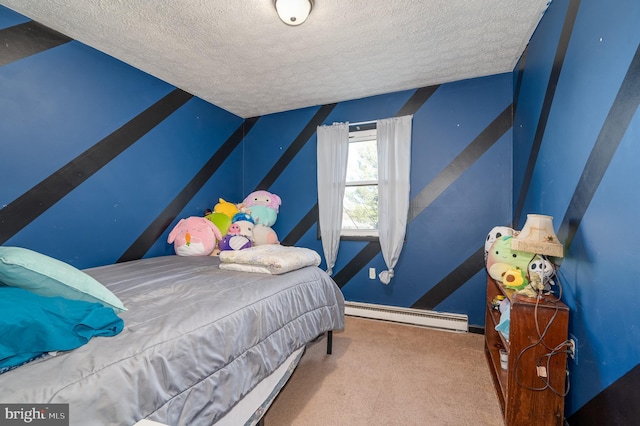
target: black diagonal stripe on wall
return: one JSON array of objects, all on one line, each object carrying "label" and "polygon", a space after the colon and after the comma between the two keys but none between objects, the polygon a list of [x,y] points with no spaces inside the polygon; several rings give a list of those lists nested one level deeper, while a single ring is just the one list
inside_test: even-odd
[{"label": "black diagonal stripe on wall", "polygon": [[214,154],[211,158],[161,213],[156,218],[122,255],[117,262],[121,262],[138,259],[142,258],[163,233],[176,218],[188,203],[211,177],[240,143],[244,137],[251,129],[260,118],[256,117],[245,120]]},{"label": "black diagonal stripe on wall", "polygon": [[281,242],[282,245],[289,246],[293,246],[318,220],[319,213],[318,208],[317,202]]},{"label": "black diagonal stripe on wall", "polygon": [[624,78],[595,143],[573,195],[561,224],[558,234],[559,239],[564,243],[565,249],[570,246],[585,213],[594,196],[597,189],[640,104],[640,46],[639,46]]},{"label": "black diagonal stripe on wall", "polygon": [[317,126],[322,124],[337,104],[336,103],[324,105],[318,110],[289,147],[283,154],[263,179],[256,187],[255,190],[268,190],[275,181],[286,168],[288,165],[316,131]]},{"label": "black diagonal stripe on wall", "polygon": [[437,305],[443,301],[481,270],[485,267],[484,258],[484,245],[474,253],[427,292],[410,307],[420,309],[433,310]]},{"label": "black diagonal stripe on wall", "polygon": [[411,200],[409,211],[409,221],[414,219],[436,199],[490,148],[512,127],[512,104],[510,104],[450,163],[426,186]]},{"label": "black diagonal stripe on wall", "polygon": [[[511,115],[512,105],[509,105],[441,172],[418,194],[411,201],[409,209],[409,223],[413,220],[456,180],[508,131],[512,124]],[[380,244],[376,243],[379,252],[374,252],[370,243],[361,251],[365,252],[370,256],[356,256],[333,278],[341,288],[380,252]],[[438,283],[429,291],[433,294],[445,295],[443,299],[451,293],[436,289],[442,287],[453,291],[465,282],[458,276],[456,280],[448,279]],[[454,289],[451,285],[452,281],[458,285]],[[434,306],[441,302],[434,299]]]},{"label": "black diagonal stripe on wall", "polygon": [[0,210],[0,244],[4,243],[94,174],[188,101],[194,96],[181,90],[176,89],[111,134],[100,141]]},{"label": "black diagonal stripe on wall", "polygon": [[417,112],[428,100],[436,91],[441,85],[434,85],[432,86],[418,88],[396,114],[395,117],[400,117],[413,114]]},{"label": "black diagonal stripe on wall", "polygon": [[[415,113],[431,96],[437,89],[440,85],[435,85],[417,89],[401,108],[396,115],[398,117]],[[297,225],[292,232],[287,235],[286,242],[293,246],[318,220],[317,203],[316,206],[315,219],[313,222],[309,220],[304,220],[309,216],[309,212],[302,222]]]},{"label": "black diagonal stripe on wall", "polygon": [[521,57],[517,74],[517,80],[514,88],[513,105],[514,105],[513,110],[513,115],[515,118],[521,88],[526,61],[527,56],[528,52],[528,45],[524,51]]},{"label": "black diagonal stripe on wall", "polygon": [[381,252],[381,249],[379,241],[373,241],[367,243],[362,250],[361,250],[352,258],[350,262],[341,269],[338,273],[333,276],[333,279],[340,288],[344,287],[348,282],[348,281],[377,255]]},{"label": "black diagonal stripe on wall", "polygon": [[542,108],[524,175],[523,180],[518,196],[514,212],[513,225],[517,226],[520,220],[525,201],[528,194],[531,181],[549,116],[557,85],[561,72],[576,18],[580,3],[580,0],[570,0],[555,56],[553,65],[543,102]]},{"label": "black diagonal stripe on wall", "polygon": [[640,363],[612,384],[608,386],[567,419],[569,425],[590,426],[613,425],[631,425],[636,423],[640,417],[640,406],[638,402],[640,399],[640,387],[637,386],[640,381]]},{"label": "black diagonal stripe on wall", "polygon": [[47,27],[36,22],[31,21],[21,24],[0,30],[0,66],[2,66],[49,49],[66,43],[72,41],[72,39]]}]

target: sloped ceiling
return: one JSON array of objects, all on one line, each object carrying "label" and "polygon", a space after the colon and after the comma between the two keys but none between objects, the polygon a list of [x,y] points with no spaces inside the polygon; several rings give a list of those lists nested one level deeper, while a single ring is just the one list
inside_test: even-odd
[{"label": "sloped ceiling", "polygon": [[548,5],[549,0],[316,0],[308,21],[295,28],[280,22],[271,0],[0,0],[0,4],[161,79],[243,118],[335,102],[512,71]]}]

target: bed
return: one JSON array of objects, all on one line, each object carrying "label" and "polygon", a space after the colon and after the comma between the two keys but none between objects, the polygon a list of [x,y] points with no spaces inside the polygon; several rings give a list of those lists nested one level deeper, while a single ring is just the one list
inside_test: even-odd
[{"label": "bed", "polygon": [[123,330],[113,337],[94,337],[86,344],[73,350],[47,355],[0,374],[0,403],[68,403],[70,424],[128,425],[156,422],[169,425],[257,424],[297,364],[307,343],[325,334],[330,354],[331,331],[344,328],[344,300],[338,287],[326,273],[315,266],[306,266],[283,273],[254,273],[221,269],[219,257],[211,256],[161,256],[83,270],[121,299],[127,310],[118,314],[124,323]]}]

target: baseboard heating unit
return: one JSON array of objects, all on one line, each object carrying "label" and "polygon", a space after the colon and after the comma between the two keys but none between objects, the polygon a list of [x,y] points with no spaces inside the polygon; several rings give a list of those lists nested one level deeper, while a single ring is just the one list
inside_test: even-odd
[{"label": "baseboard heating unit", "polygon": [[468,332],[468,319],[467,315],[447,313],[442,313],[433,311],[409,308],[405,308],[373,304],[354,302],[345,302],[345,314],[347,315],[373,319],[377,319],[422,326],[455,331]]}]

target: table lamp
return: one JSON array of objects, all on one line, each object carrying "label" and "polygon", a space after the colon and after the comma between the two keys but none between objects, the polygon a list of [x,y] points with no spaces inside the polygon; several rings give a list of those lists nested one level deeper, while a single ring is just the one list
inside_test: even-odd
[{"label": "table lamp", "polygon": [[553,217],[545,215],[535,214],[528,214],[525,224],[520,233],[512,238],[511,246],[512,250],[516,250],[543,255],[558,257],[563,257],[563,246],[559,241],[554,231],[553,224]]},{"label": "table lamp", "polygon": [[[511,249],[531,253],[542,256],[563,257],[563,246],[559,241],[554,231],[552,220],[551,216],[536,214],[528,214],[525,224],[520,233],[511,239]],[[517,292],[529,297],[534,297],[541,294],[545,285],[544,278],[541,273],[540,279],[535,279],[538,277],[530,277],[531,283],[524,289]]]}]

